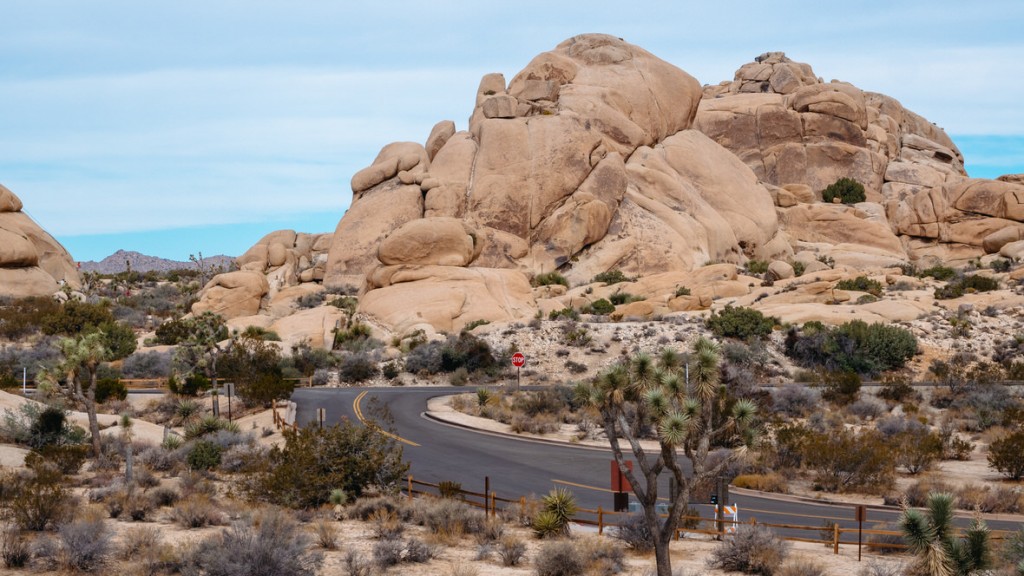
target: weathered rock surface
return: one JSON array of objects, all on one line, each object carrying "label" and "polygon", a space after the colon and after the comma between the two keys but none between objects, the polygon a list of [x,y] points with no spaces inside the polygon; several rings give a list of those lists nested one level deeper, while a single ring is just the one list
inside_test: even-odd
[{"label": "weathered rock surface", "polygon": [[[402,141],[384,146],[373,163],[352,177],[353,202],[332,235],[312,237],[321,248],[307,250],[299,235],[287,230],[269,235],[239,259],[239,267],[266,277],[268,302],[246,305],[277,318],[291,305],[289,298],[274,299],[276,292],[307,283],[321,283],[325,289],[360,292],[359,312],[399,334],[418,328],[452,331],[474,320],[526,320],[539,310],[582,305],[611,294],[608,287],[588,286],[595,275],[615,268],[640,280],[622,288],[646,299],[615,312],[618,316],[648,318],[676,311],[705,309],[721,298],[758,298],[751,289],[764,279],[736,275],[736,267],[754,259],[770,262],[769,279],[783,283],[802,281],[807,287],[759,305],[798,306],[788,318],[821,317],[908,318],[921,312],[919,305],[855,304],[860,295],[806,281],[806,276],[882,270],[904,263],[956,263],[990,254],[1019,255],[1024,237],[1024,178],[1011,174],[996,181],[967,178],[960,152],[944,131],[891,99],[839,81],[825,82],[808,66],[771,51],[740,67],[733,80],[704,88],[684,71],[612,35],[589,34],[572,38],[535,58],[507,84],[502,73],[482,77],[466,131],[448,120],[435,125],[423,144]],[[865,186],[867,201],[852,205],[823,203],[820,191],[840,178],[853,178]],[[549,287],[530,290],[530,278],[554,270],[564,275],[575,288]],[[731,277],[710,278],[701,271],[712,261],[731,268]],[[831,309],[839,301],[858,311]]]},{"label": "weathered rock surface", "polygon": [[230,319],[240,316],[251,316],[256,314],[259,310],[263,297],[268,294],[270,287],[266,276],[260,272],[243,270],[217,275],[202,290],[200,300],[193,305],[191,311],[197,315],[207,311],[219,314],[226,319]]},{"label": "weathered rock surface", "polygon": [[62,245],[22,211],[22,201],[6,187],[0,185],[0,296],[19,297],[53,295],[64,283],[76,289],[81,286],[79,274],[72,258]]}]

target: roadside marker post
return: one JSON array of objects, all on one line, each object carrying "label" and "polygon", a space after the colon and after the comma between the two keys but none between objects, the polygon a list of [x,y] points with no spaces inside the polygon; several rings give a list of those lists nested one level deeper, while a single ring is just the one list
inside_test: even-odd
[{"label": "roadside marker post", "polygon": [[862,534],[863,524],[866,520],[866,514],[867,510],[865,505],[858,505],[855,510],[856,520],[858,523],[858,562],[861,562],[862,552]]}]

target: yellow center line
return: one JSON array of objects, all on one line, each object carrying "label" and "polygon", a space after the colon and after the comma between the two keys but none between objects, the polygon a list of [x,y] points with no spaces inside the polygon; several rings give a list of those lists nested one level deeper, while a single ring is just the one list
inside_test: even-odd
[{"label": "yellow center line", "polygon": [[367,391],[363,391],[353,400],[353,410],[357,418],[363,425],[374,428],[380,433],[395,440],[419,448],[420,444],[408,440],[384,430],[375,424],[366,420],[363,415],[361,408],[361,402],[369,392]]}]

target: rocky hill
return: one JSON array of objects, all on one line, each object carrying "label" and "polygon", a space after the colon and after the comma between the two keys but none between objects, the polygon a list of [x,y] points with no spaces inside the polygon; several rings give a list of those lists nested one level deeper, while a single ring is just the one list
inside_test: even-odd
[{"label": "rocky hill", "polygon": [[18,297],[51,295],[60,290],[65,283],[73,288],[80,288],[80,279],[72,257],[61,244],[22,211],[23,204],[15,194],[0,184],[0,296]]},{"label": "rocky hill", "polygon": [[[198,265],[191,261],[176,261],[147,255],[132,251],[127,251],[122,249],[99,261],[84,261],[80,263],[82,272],[97,272],[103,274],[116,274],[125,272],[129,270],[142,273],[153,271],[162,272],[178,269],[195,269]],[[223,255],[204,257],[204,265],[213,269],[229,270],[235,262],[235,258]]]},{"label": "rocky hill", "polygon": [[[961,265],[1022,256],[1024,249],[1024,186],[1019,175],[990,180],[968,178],[960,151],[942,130],[889,97],[837,81],[825,82],[806,64],[793,62],[780,53],[766,53],[739,68],[733,80],[703,87],[688,73],[617,37],[593,34],[574,37],[535,58],[508,83],[500,73],[482,78],[466,131],[457,131],[453,121],[439,122],[424,141],[386,144],[372,164],[352,177],[353,201],[332,235],[313,235],[282,231],[268,235],[238,260],[241,271],[219,276],[208,285],[194,311],[218,310],[239,324],[271,325],[286,334],[297,296],[326,289],[360,294],[359,312],[381,330],[400,335],[416,330],[452,332],[474,321],[510,322],[566,307],[579,308],[623,290],[639,300],[618,306],[612,317],[642,319],[703,310],[733,301],[765,309],[788,321],[840,322],[853,318],[904,322],[924,316],[934,303],[920,293],[899,292],[878,301],[836,289],[840,280],[867,273],[891,285],[912,281],[899,266]],[[865,186],[865,201],[847,204],[822,201],[822,190],[840,178],[852,178]],[[592,280],[596,275],[614,269],[638,281],[610,286]],[[320,330],[339,321],[314,308],[303,322]],[[562,274],[568,285],[535,286],[542,273]],[[1019,306],[1017,296],[1000,300],[1002,306]],[[763,262],[770,272],[751,273]]]}]

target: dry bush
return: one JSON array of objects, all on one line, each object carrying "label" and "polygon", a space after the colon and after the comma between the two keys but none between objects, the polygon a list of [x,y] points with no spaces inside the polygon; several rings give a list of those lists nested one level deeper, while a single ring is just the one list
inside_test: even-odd
[{"label": "dry bush", "polygon": [[793,559],[783,564],[781,568],[776,572],[776,576],[828,576],[829,573],[824,565],[813,559],[800,558],[798,559]]},{"label": "dry bush", "polygon": [[313,532],[317,545],[326,550],[336,550],[338,547],[338,527],[335,522],[325,519],[319,519],[313,525]]},{"label": "dry bush", "polygon": [[0,557],[3,561],[5,567],[10,568],[22,568],[27,564],[31,557],[31,548],[28,540],[22,536],[20,531],[16,526],[10,525],[6,525],[0,532]]},{"label": "dry bush", "polygon": [[533,498],[529,498],[509,506],[501,511],[502,517],[508,522],[512,524],[524,527],[532,526],[535,517],[540,513],[543,508],[543,504],[538,500]]},{"label": "dry bush", "polygon": [[402,534],[404,530],[404,525],[398,518],[395,512],[379,509],[372,514],[369,520],[373,525],[373,532],[375,537],[379,540],[391,540],[398,539]]},{"label": "dry bush", "polygon": [[613,536],[621,541],[634,550],[640,553],[646,553],[654,550],[654,538],[652,533],[650,527],[641,513],[627,515],[618,526],[613,530]]},{"label": "dry bush", "polygon": [[616,542],[598,538],[585,539],[580,543],[581,553],[587,564],[585,571],[587,575],[604,576],[609,576],[620,573],[624,569],[625,555],[623,547]]},{"label": "dry bush", "polygon": [[374,544],[372,553],[375,565],[382,570],[389,568],[398,564],[402,561],[402,553],[404,550],[403,543],[399,540],[381,540]]},{"label": "dry bush", "polygon": [[581,576],[585,574],[586,562],[581,552],[572,541],[554,541],[546,544],[539,550],[534,561],[537,576]]},{"label": "dry bush", "polygon": [[375,497],[360,498],[351,505],[347,513],[348,519],[356,519],[364,521],[368,521],[372,517],[380,510],[393,513],[403,519],[407,519],[408,515],[404,512],[404,508],[393,498],[379,496]]},{"label": "dry bush", "polygon": [[154,507],[161,507],[172,506],[177,503],[181,496],[178,491],[170,487],[158,487],[148,492],[148,495]]},{"label": "dry bush", "polygon": [[789,547],[788,543],[780,539],[768,528],[756,525],[752,526],[742,525],[737,528],[732,538],[724,541],[717,546],[707,561],[708,567],[721,569],[727,571],[737,571],[765,576],[772,576],[777,573],[784,561]]},{"label": "dry bush", "polygon": [[119,555],[124,561],[132,560],[148,551],[156,549],[160,547],[162,543],[162,537],[159,529],[151,526],[139,526],[126,531],[123,537]]},{"label": "dry bush", "polygon": [[868,550],[877,554],[895,554],[900,553],[905,550],[905,542],[901,534],[898,526],[888,523],[880,523],[872,526],[871,530],[883,531],[883,534],[877,534],[873,533],[868,535],[866,545]]},{"label": "dry bush", "polygon": [[866,565],[859,570],[858,576],[903,576],[907,573],[902,563],[887,563],[872,559],[868,561]]},{"label": "dry bush", "polygon": [[112,536],[101,517],[94,515],[62,525],[57,528],[60,544],[59,562],[61,566],[68,570],[84,572],[91,572],[104,566],[109,560],[111,553],[111,544]]},{"label": "dry bush", "polygon": [[451,542],[459,540],[465,534],[476,533],[482,530],[486,522],[486,517],[483,512],[473,508],[464,502],[448,499],[426,499],[416,501],[414,506],[412,519],[415,523],[427,527],[433,535],[443,542]]},{"label": "dry bush", "polygon": [[73,516],[74,506],[74,499],[69,491],[63,476],[55,467],[41,464],[37,469],[24,472],[14,472],[0,477],[0,483],[3,487],[2,496],[3,503],[15,525],[24,530],[41,531],[47,528],[61,523]]},{"label": "dry bush", "polygon": [[1024,494],[1020,490],[1005,486],[997,486],[969,484],[959,488],[955,492],[960,508],[986,513],[1018,514],[1024,511]]},{"label": "dry bush", "polygon": [[344,568],[347,576],[371,576],[373,572],[371,563],[367,562],[361,554],[350,549],[346,554],[344,561]]},{"label": "dry bush", "polygon": [[497,545],[497,553],[502,562],[502,565],[507,567],[516,566],[524,559],[526,552],[526,543],[516,536],[509,535],[501,539]]},{"label": "dry bush", "polygon": [[788,481],[785,476],[775,472],[764,474],[748,474],[737,476],[731,483],[737,487],[763,491],[767,492],[788,493]]},{"label": "dry bush", "polygon": [[[912,507],[921,507],[926,506],[929,493],[938,492],[953,493],[953,487],[941,480],[930,478],[923,478],[908,486],[903,496],[905,497],[908,505]],[[899,505],[901,500],[897,499],[887,499],[886,503],[892,505]]]},{"label": "dry bush", "polygon": [[196,494],[179,501],[172,510],[171,517],[176,523],[185,528],[197,528],[220,525],[225,521],[224,516],[212,499],[202,494]]},{"label": "dry bush", "polygon": [[449,568],[448,576],[479,576],[479,569],[471,564],[452,564]]},{"label": "dry bush", "polygon": [[313,576],[318,574],[323,562],[323,552],[309,548],[310,538],[286,513],[276,510],[271,510],[246,523],[236,523],[232,527],[202,541],[192,550],[185,562],[184,574],[202,574],[224,576],[249,576],[255,574],[273,574],[277,576]]},{"label": "dry bush", "polygon": [[504,536],[504,521],[498,518],[489,518],[485,516],[485,518],[479,530],[475,531],[473,534],[474,539],[478,545],[487,545],[498,541]]}]

